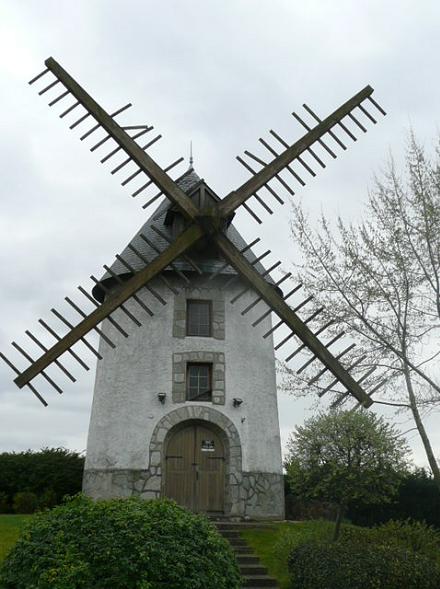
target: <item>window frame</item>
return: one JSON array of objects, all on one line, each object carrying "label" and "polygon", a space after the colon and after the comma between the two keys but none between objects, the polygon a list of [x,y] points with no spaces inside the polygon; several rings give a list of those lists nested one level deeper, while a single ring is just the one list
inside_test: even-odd
[{"label": "window frame", "polygon": [[[213,377],[213,363],[209,362],[199,362],[195,361],[193,362],[187,362],[186,367],[186,381],[185,385],[186,393],[186,401],[205,402],[212,402],[213,391],[212,387]],[[208,366],[208,390],[204,394],[209,394],[209,399],[190,398],[190,378],[189,376],[190,368],[196,366]]]},{"label": "window frame", "polygon": [[[188,337],[213,337],[213,329],[212,322],[213,324],[212,309],[212,300],[202,299],[186,299],[186,328],[185,335]],[[208,310],[209,328],[207,335],[202,335],[198,334],[190,333],[190,307],[191,303],[201,303],[205,304]]]}]

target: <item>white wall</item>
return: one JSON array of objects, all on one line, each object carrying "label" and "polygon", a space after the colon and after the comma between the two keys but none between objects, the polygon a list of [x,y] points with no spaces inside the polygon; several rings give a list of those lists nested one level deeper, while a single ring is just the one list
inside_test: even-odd
[{"label": "white wall", "polygon": [[[137,327],[119,310],[113,316],[130,335],[126,340],[108,322],[102,327],[117,345],[116,350],[110,350],[107,344],[101,341],[105,356],[98,364],[88,442],[86,468],[148,469],[149,444],[151,435],[158,421],[167,413],[183,405],[172,403],[172,352],[208,351],[225,353],[226,384],[226,404],[212,406],[225,414],[235,425],[241,438],[243,457],[243,470],[281,473],[281,451],[277,407],[273,342],[271,337],[263,339],[262,335],[271,327],[269,316],[254,329],[252,322],[268,308],[261,302],[243,317],[240,312],[257,297],[249,292],[232,305],[229,300],[244,288],[238,280],[225,293],[226,313],[225,340],[198,337],[176,338],[172,336],[174,296],[161,282],[155,282],[154,287],[169,303],[164,307],[144,289],[139,295],[156,314],[151,318],[132,300],[125,305],[143,323],[142,327]],[[199,298],[217,298],[222,280],[208,282],[202,277],[193,285],[204,289],[201,294],[195,293]],[[244,400],[240,408],[234,408],[232,402],[234,396]],[[160,391],[168,395],[163,406],[156,397]],[[194,297],[194,292],[188,289],[187,298]]]}]

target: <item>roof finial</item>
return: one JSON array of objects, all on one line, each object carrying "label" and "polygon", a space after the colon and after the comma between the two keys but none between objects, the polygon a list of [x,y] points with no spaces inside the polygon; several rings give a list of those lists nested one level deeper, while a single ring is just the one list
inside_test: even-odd
[{"label": "roof finial", "polygon": [[189,165],[189,169],[193,169],[193,158],[192,143],[192,139],[190,142],[190,152]]}]

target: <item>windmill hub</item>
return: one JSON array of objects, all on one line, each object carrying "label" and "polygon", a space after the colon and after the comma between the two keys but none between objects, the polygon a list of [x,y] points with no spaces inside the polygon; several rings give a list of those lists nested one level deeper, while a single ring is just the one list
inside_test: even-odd
[{"label": "windmill hub", "polygon": [[227,221],[224,217],[220,215],[217,207],[211,207],[200,210],[200,215],[197,215],[196,220],[197,222],[204,231],[206,235],[210,236],[220,231],[223,231],[227,226]]}]

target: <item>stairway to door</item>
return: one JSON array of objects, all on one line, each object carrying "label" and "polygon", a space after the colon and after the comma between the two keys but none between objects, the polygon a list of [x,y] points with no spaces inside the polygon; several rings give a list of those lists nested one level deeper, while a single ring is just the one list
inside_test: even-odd
[{"label": "stairway to door", "polygon": [[222,536],[229,541],[236,555],[237,560],[243,580],[243,588],[249,589],[280,588],[276,580],[268,575],[268,571],[261,563],[259,559],[241,536],[240,531],[254,527],[261,527],[265,524],[256,523],[219,521],[213,521]]}]

